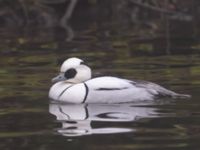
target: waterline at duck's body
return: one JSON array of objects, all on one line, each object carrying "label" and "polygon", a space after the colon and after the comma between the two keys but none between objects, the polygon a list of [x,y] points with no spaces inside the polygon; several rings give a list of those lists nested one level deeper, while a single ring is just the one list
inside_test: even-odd
[{"label": "waterline at duck's body", "polygon": [[50,91],[50,97],[55,100],[63,101],[71,103],[117,103],[128,102],[137,101],[152,100],[162,94],[161,92],[166,92],[166,97],[168,93],[169,94],[173,94],[175,95],[177,94],[173,92],[161,87],[161,86],[149,82],[145,83],[141,83],[114,77],[98,77],[100,78],[95,78],[87,81],[83,83],[73,84],[68,83],[68,84],[62,81],[57,83],[53,85]]}]

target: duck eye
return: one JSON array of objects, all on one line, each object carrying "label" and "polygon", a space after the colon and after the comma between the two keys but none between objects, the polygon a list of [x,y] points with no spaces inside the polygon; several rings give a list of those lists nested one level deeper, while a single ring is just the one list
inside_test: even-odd
[{"label": "duck eye", "polygon": [[64,75],[66,79],[74,78],[76,76],[77,72],[74,68],[70,68],[72,69],[67,70]]}]

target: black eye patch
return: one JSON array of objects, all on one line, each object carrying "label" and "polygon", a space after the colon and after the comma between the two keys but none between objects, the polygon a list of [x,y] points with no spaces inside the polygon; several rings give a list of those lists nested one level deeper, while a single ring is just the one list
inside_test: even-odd
[{"label": "black eye patch", "polygon": [[74,78],[76,76],[77,72],[74,68],[70,68],[72,69],[67,70],[64,75],[66,79]]}]

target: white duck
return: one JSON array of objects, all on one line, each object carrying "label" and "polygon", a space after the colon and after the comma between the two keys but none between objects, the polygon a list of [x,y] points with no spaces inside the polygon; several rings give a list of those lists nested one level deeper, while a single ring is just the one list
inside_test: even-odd
[{"label": "white duck", "polygon": [[88,66],[84,64],[84,61],[78,58],[73,57],[66,60],[62,65],[60,69],[60,74],[56,77],[52,79],[52,82],[56,82],[50,89],[49,93],[49,97],[54,100],[66,102],[71,103],[116,103],[133,102],[138,101],[153,100],[160,97],[185,98],[189,98],[191,95],[179,94],[174,92],[154,83],[145,81],[133,81],[109,76],[99,77],[91,79],[91,70]]}]

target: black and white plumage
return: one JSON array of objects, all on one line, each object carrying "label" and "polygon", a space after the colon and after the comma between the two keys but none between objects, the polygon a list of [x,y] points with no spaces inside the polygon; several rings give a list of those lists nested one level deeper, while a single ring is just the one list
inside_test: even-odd
[{"label": "black and white plumage", "polygon": [[63,62],[60,70],[60,74],[51,81],[56,82],[51,88],[49,92],[49,97],[54,100],[62,101],[70,103],[118,103],[129,102],[149,100],[153,100],[159,97],[185,98],[189,98],[191,95],[179,94],[174,92],[154,83],[145,81],[133,81],[109,76],[99,77],[91,79],[91,70],[88,66],[84,64],[83,60],[76,58],[70,58]]}]

